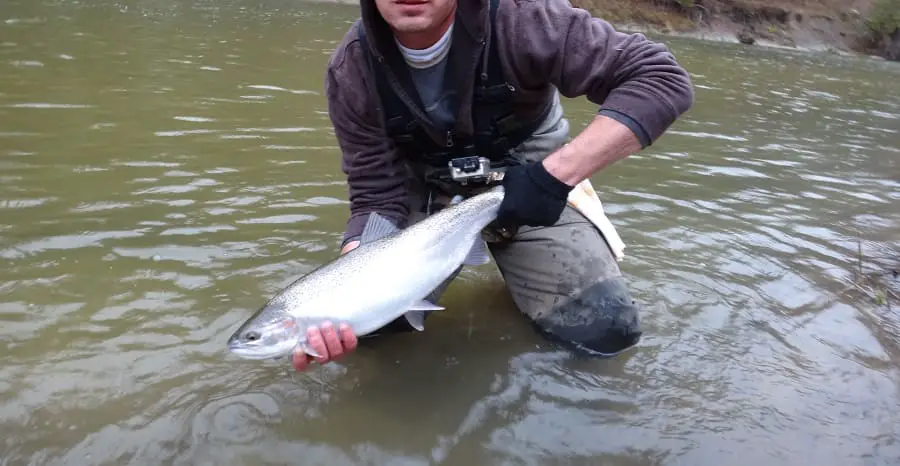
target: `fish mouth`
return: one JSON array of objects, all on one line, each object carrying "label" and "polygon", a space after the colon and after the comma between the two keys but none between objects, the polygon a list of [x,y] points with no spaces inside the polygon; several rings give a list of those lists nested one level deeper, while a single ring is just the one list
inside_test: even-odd
[{"label": "fish mouth", "polygon": [[298,341],[286,341],[276,345],[256,346],[250,346],[240,341],[229,341],[228,346],[228,350],[233,354],[244,359],[256,360],[279,359],[292,353],[299,343]]},{"label": "fish mouth", "polygon": [[[227,346],[229,352],[241,358],[254,360],[277,359],[291,354],[302,342],[293,325],[287,327],[283,322],[248,331],[240,328],[228,339]],[[255,335],[251,340],[246,337],[251,333]]]},{"label": "fish mouth", "polygon": [[301,344],[305,336],[295,319],[277,308],[264,307],[254,316],[242,325],[228,338],[227,345],[229,352],[241,358],[257,360],[268,359],[276,359],[291,354],[297,346]]}]

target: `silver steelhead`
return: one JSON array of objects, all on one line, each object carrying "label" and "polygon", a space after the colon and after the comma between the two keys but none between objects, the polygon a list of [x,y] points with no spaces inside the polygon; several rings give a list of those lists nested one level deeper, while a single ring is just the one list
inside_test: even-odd
[{"label": "silver steelhead", "polygon": [[482,229],[495,219],[504,195],[502,185],[490,190],[453,204],[401,231],[378,214],[371,215],[356,249],[327,263],[295,281],[274,296],[231,335],[228,341],[228,350],[240,357],[250,359],[270,359],[288,355],[298,347],[308,354],[317,355],[306,345],[306,328],[328,320],[334,323],[344,322],[350,325],[356,335],[365,335],[404,315],[411,325],[421,332],[425,312],[445,309],[424,299],[461,265],[482,265],[490,260],[481,234]]}]

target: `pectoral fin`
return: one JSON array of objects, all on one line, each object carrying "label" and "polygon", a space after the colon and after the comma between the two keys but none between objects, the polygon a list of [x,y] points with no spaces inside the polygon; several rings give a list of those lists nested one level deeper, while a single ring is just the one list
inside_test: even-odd
[{"label": "pectoral fin", "polygon": [[309,346],[305,344],[300,344],[299,347],[301,351],[313,357],[317,358],[321,357],[321,355]]},{"label": "pectoral fin", "polygon": [[360,237],[360,244],[366,244],[392,234],[401,230],[397,227],[386,218],[373,211],[369,216]]}]

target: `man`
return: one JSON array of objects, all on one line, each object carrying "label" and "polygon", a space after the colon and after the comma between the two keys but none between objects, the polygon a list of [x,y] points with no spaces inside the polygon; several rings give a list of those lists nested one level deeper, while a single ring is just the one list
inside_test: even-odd
[{"label": "man", "polygon": [[[490,185],[483,172],[502,171],[506,195],[494,225],[485,231],[490,250],[517,305],[539,328],[563,341],[609,357],[635,346],[641,336],[637,310],[605,239],[591,223],[565,203],[572,187],[609,165],[648,146],[694,103],[690,77],[663,45],[651,42],[641,34],[626,35],[564,0],[361,0],[361,19],[352,26],[329,60],[325,83],[329,112],[343,156],[342,168],[348,177],[350,212],[341,253],[346,255],[356,247],[370,214],[378,213],[401,229],[439,209],[454,194],[470,195]],[[354,350],[359,342],[351,329],[340,322],[308,330],[309,345],[323,356],[314,360],[324,364]],[[566,97],[585,96],[600,107],[596,118],[571,141],[557,91]],[[299,352],[292,359],[297,370],[305,369],[313,359]],[[435,301],[450,280],[430,297]]]}]

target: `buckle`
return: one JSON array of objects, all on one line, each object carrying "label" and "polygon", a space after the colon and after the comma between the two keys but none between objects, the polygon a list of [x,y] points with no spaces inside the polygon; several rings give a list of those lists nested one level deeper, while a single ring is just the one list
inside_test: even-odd
[{"label": "buckle", "polygon": [[472,156],[466,157],[454,158],[448,162],[448,166],[450,173],[450,177],[455,181],[463,185],[471,183],[487,183],[502,179],[503,169],[492,169],[490,160],[484,157]]}]

